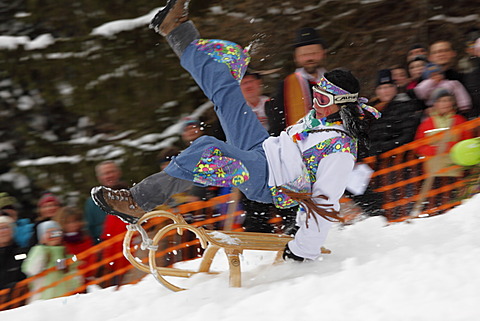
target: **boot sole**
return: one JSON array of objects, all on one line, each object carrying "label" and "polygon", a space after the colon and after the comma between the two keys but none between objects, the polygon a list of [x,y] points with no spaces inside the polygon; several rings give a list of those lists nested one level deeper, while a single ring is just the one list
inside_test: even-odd
[{"label": "boot sole", "polygon": [[115,210],[108,206],[106,201],[104,197],[100,187],[97,187],[91,190],[91,196],[95,204],[108,214],[117,216],[118,217],[123,221],[126,223],[131,224],[135,224],[138,222],[139,218],[120,212]]},{"label": "boot sole", "polygon": [[[161,31],[167,29],[173,29],[172,27],[184,16],[183,11],[186,4],[188,7],[189,0],[184,1],[180,0],[172,0],[167,2],[166,6],[155,15],[150,24],[150,28],[154,29],[158,33],[160,33],[163,37],[167,34]],[[168,14],[170,14],[172,10],[178,10],[181,9],[181,14],[176,18],[167,18]],[[175,7],[179,1],[184,3],[181,8]]]}]

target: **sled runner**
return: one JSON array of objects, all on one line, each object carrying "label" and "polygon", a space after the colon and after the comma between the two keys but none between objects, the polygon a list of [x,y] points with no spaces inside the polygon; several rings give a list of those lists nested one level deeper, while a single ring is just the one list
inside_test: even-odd
[{"label": "sled runner", "polygon": [[[248,232],[223,231],[209,230],[198,228],[187,223],[180,214],[175,214],[170,212],[157,210],[147,213],[135,224],[131,224],[127,226],[128,230],[123,243],[123,249],[124,255],[132,265],[144,272],[153,274],[157,281],[169,289],[175,291],[180,291],[185,289],[172,284],[163,277],[167,276],[182,277],[187,278],[198,273],[205,273],[218,274],[209,270],[214,258],[219,249],[224,249],[228,259],[229,267],[229,282],[231,287],[241,287],[241,264],[239,256],[244,250],[252,250],[277,251],[275,262],[281,260],[285,245],[292,239],[289,235]],[[169,232],[175,230],[181,236],[184,230],[191,231],[198,238],[203,249],[205,249],[198,271],[192,271],[169,267],[165,267],[157,266],[156,257],[156,253],[159,248],[158,244]],[[130,247],[131,241],[135,231],[141,234],[142,240],[142,249],[149,249],[149,254],[148,265],[141,262],[132,255]],[[142,226],[142,224],[153,218],[164,218],[173,222],[166,225],[159,230],[151,240]],[[322,249],[324,251],[328,254],[328,250]]]}]

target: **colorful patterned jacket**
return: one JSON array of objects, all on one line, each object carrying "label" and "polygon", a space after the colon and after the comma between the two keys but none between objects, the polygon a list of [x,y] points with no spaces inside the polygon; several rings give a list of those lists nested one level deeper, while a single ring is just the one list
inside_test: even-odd
[{"label": "colorful patterned jacket", "polygon": [[346,133],[337,113],[322,119],[318,125],[313,127],[309,123],[310,113],[298,123],[288,128],[277,137],[270,137],[263,144],[269,168],[269,185],[275,205],[280,208],[294,207],[298,203],[285,194],[285,190],[301,193],[311,193],[313,197],[320,196],[324,198],[313,198],[316,204],[335,211],[339,211],[339,201],[344,192],[347,185],[349,175],[354,166],[357,154],[357,142]]}]

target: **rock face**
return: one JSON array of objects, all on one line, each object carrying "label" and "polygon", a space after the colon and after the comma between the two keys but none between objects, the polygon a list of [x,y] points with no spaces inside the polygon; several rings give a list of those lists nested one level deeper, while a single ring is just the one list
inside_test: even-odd
[{"label": "rock face", "polygon": [[[98,161],[109,158],[122,160],[126,180],[132,183],[157,170],[156,155],[168,134],[158,135],[184,115],[188,115],[206,99],[187,73],[183,70],[163,39],[148,29],[146,16],[162,4],[144,0],[72,1],[0,0],[0,35],[13,37],[9,46],[0,47],[0,138],[0,172],[10,174],[1,176],[0,189],[23,195],[29,201],[41,189],[61,190],[63,194],[72,196],[74,202],[86,197],[91,186],[96,184],[93,167]],[[460,57],[464,54],[464,32],[479,23],[480,11],[477,1],[409,0],[353,0],[293,1],[213,0],[208,2],[192,1],[191,16],[205,38],[222,38],[235,41],[244,46],[252,44],[252,62],[256,69],[281,69],[265,78],[266,92],[274,95],[278,81],[294,69],[291,42],[296,29],[307,26],[316,28],[329,45],[326,68],[346,67],[352,70],[362,83],[362,94],[371,97],[377,70],[404,62],[407,48],[415,43],[427,44],[437,39],[447,39],[452,41]],[[120,32],[99,33],[97,27],[127,18],[131,27]],[[25,174],[31,182],[20,187],[12,184],[11,173]],[[108,28],[115,29],[115,23]]]}]

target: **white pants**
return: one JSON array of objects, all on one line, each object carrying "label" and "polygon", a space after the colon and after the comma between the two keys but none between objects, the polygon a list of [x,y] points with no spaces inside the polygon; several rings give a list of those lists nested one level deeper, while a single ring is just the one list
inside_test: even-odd
[{"label": "white pants", "polygon": [[[288,243],[290,250],[296,255],[300,257],[315,260],[321,255],[321,248],[325,241],[329,231],[333,223],[316,214],[317,222],[313,217],[308,220],[308,229],[304,219],[297,219],[300,228],[295,235],[295,239]],[[300,213],[296,215],[306,215]]]}]

